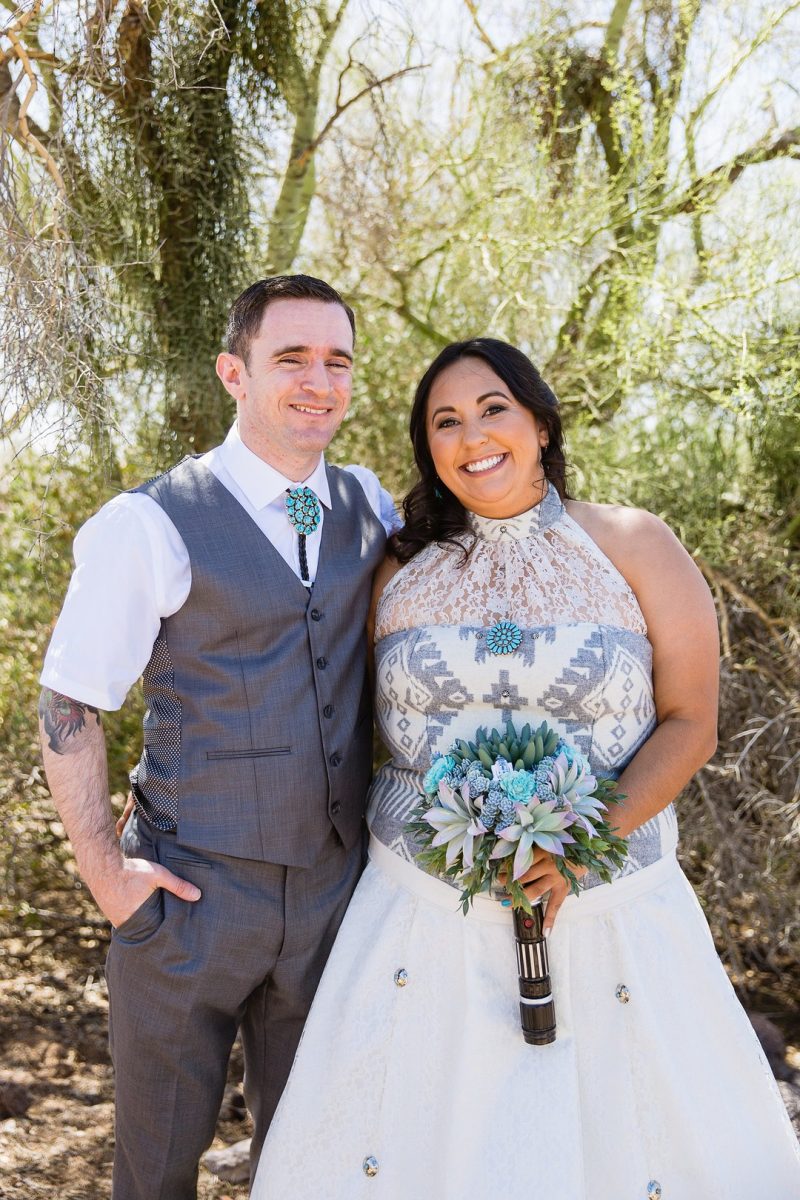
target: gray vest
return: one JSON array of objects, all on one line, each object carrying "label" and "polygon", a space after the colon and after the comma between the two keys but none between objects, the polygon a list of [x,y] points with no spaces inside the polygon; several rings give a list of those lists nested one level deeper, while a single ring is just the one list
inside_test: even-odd
[{"label": "gray vest", "polygon": [[346,472],[327,466],[332,507],[325,512],[317,576],[311,594],[228,490],[196,459],[190,458],[136,490],[157,501],[185,541],[193,576],[187,600],[178,612],[163,620],[143,680],[146,705],[143,754],[131,777],[138,806],[151,823],[162,829],[176,829],[180,844],[243,858],[297,866],[312,866],[333,826],[348,849],[361,835],[372,756],[371,702],[366,673],[366,622],[373,572],[384,554],[385,534],[357,480]]}]

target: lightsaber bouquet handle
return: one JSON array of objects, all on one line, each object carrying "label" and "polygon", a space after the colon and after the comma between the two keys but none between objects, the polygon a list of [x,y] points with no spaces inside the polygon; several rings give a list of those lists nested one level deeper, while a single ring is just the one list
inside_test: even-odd
[{"label": "lightsaber bouquet handle", "polygon": [[519,981],[521,1026],[525,1042],[534,1045],[543,1045],[553,1042],[556,1037],[556,1020],[550,980],[546,938],[543,934],[543,910],[541,901],[532,903],[532,913],[528,914],[521,907],[513,910]]}]

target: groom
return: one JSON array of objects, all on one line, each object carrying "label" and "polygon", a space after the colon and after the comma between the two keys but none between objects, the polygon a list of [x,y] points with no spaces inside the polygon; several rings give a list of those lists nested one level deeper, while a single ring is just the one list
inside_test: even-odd
[{"label": "groom", "polygon": [[[190,1200],[196,1195],[197,1161],[212,1139],[232,1043],[241,1028],[245,1059],[245,1092],[254,1121],[253,1164],[283,1087],[319,977],[361,869],[364,802],[371,771],[371,711],[366,675],[365,627],[371,580],[395,517],[391,501],[370,471],[327,467],[322,457],[350,402],[355,324],[352,312],[333,288],[309,276],[286,276],[257,281],[234,302],[216,373],[237,404],[237,422],[222,445],[111,501],[80,530],[75,541],[76,569],[46,657],[39,710],[47,780],[75,851],[80,871],[113,929],[107,969],[117,1112],[114,1200]],[[145,691],[144,749],[131,777],[136,804],[119,849],[108,791],[106,749],[98,709],[117,709],[141,674]]]}]

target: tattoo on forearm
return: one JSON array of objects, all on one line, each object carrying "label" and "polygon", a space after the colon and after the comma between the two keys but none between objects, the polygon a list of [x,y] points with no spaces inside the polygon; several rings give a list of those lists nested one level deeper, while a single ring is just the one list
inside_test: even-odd
[{"label": "tattoo on forearm", "polygon": [[97,708],[80,702],[44,687],[40,695],[38,710],[50,749],[59,754],[67,753],[68,739],[73,738],[86,727],[87,713],[93,714],[99,726],[101,722]]}]

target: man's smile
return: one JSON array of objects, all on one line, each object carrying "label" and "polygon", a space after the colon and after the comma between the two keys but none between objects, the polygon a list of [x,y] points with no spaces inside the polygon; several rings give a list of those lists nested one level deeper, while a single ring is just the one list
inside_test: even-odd
[{"label": "man's smile", "polygon": [[297,411],[314,415],[324,415],[330,412],[332,408],[325,406],[315,406],[305,403],[294,403],[289,406]]}]

